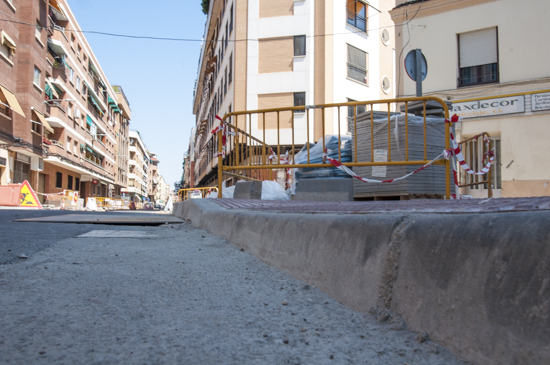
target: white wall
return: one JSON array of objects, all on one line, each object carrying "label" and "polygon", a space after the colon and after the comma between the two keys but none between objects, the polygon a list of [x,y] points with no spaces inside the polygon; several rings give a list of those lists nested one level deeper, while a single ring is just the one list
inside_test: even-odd
[{"label": "white wall", "polygon": [[[403,53],[403,58],[412,49],[420,48],[428,61],[428,75],[423,84],[424,93],[456,89],[458,73],[458,57],[457,34],[490,27],[498,26],[500,84],[550,76],[550,43],[546,37],[550,34],[550,0],[533,0],[526,2],[511,0],[499,0],[465,8],[413,19],[409,24],[410,34],[410,41]],[[415,83],[401,70],[406,95],[415,95]],[[402,31],[403,45],[409,40],[406,27]]]},{"label": "white wall", "polygon": [[[248,58],[247,81],[247,110],[258,110],[258,94],[284,93],[291,92],[306,92],[306,105],[314,104],[314,39],[307,37],[314,34],[314,0],[294,1],[294,15],[259,19],[259,0],[250,0],[248,15],[249,19],[248,36]],[[256,39],[290,36],[306,34],[306,57],[294,57],[293,72],[282,72],[258,74],[258,43]],[[305,115],[295,115],[295,133],[294,140],[295,144],[303,144],[306,140],[306,128]],[[280,144],[292,144],[292,130],[282,130],[280,132]],[[263,139],[263,130],[258,129],[258,120],[255,115],[252,120],[252,134],[257,137]],[[277,130],[266,130],[266,142],[270,144],[277,144]],[[311,138],[313,138],[313,128],[311,128]]]}]

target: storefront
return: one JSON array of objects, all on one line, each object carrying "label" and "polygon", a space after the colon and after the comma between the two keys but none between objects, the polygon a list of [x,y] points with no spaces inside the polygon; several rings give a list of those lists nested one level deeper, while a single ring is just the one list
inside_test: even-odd
[{"label": "storefront", "polygon": [[[550,136],[550,90],[539,90],[453,101],[452,113],[461,116],[461,122],[456,125],[458,140],[463,141],[486,131],[493,141],[495,162],[491,169],[491,182],[494,197],[511,197],[550,196],[550,164],[546,158]],[[480,170],[483,166],[483,157],[486,152],[482,143],[472,141],[463,145],[464,156],[467,163],[473,170]],[[461,193],[471,195],[475,198],[487,197],[487,184],[481,184],[463,188]],[[479,181],[479,177],[462,173],[461,185]]]}]

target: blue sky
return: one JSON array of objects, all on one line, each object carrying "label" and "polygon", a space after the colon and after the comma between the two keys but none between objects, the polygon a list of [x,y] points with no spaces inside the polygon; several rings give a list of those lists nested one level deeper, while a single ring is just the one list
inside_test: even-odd
[{"label": "blue sky", "polygon": [[[191,128],[195,122],[192,112],[193,89],[197,70],[201,42],[179,42],[122,38],[91,34],[85,35],[111,85],[121,85],[130,103],[132,118],[130,128],[139,130],[149,150],[157,154],[160,161],[159,169],[164,178],[171,186],[181,178],[182,171],[183,153],[187,150]],[[175,38],[202,39],[206,17],[201,11],[201,0],[158,0],[154,1],[132,0],[67,0],[82,30],[88,30],[122,34]]]}]

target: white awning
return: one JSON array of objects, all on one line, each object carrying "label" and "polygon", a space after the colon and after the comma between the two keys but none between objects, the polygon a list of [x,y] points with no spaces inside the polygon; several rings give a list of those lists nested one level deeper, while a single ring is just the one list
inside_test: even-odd
[{"label": "white awning", "polygon": [[64,83],[59,79],[55,79],[51,77],[47,79],[51,84],[55,85],[59,88],[63,90],[65,92],[67,92],[67,89]]},{"label": "white awning", "polygon": [[63,45],[60,41],[50,38],[48,38],[48,46],[58,55],[66,55],[67,53]]},{"label": "white awning", "polygon": [[48,117],[46,119],[52,127],[57,128],[65,128],[60,118],[54,117]]}]

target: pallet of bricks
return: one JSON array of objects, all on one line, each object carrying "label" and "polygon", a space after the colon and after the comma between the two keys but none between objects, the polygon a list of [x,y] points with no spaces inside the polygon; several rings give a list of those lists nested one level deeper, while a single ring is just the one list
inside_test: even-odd
[{"label": "pallet of bricks", "polygon": [[[405,200],[421,198],[443,199],[445,195],[445,166],[433,165],[405,179],[391,183],[367,183],[354,179],[354,200],[392,200],[396,199]],[[357,116],[357,135],[352,137],[357,139],[357,144],[352,143],[354,157],[356,144],[358,162],[366,162],[371,161],[371,140],[373,140],[374,162],[388,162],[388,113],[374,111],[372,122],[372,137],[371,133],[371,112],[364,113]],[[406,143],[405,114],[401,113],[391,113],[390,124],[391,161],[406,161]],[[443,117],[428,117],[426,120],[427,160],[432,160],[445,150],[445,121]],[[419,160],[424,160],[424,117],[408,114],[408,157],[410,161]],[[420,165],[376,166],[354,167],[353,171],[359,176],[371,179],[386,180],[403,176],[419,168]]]}]

